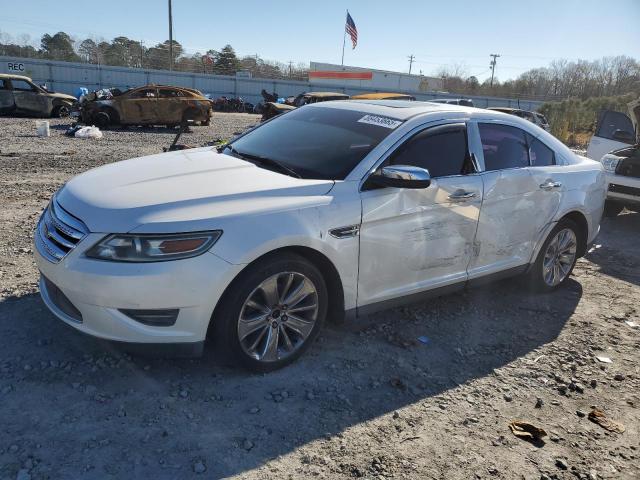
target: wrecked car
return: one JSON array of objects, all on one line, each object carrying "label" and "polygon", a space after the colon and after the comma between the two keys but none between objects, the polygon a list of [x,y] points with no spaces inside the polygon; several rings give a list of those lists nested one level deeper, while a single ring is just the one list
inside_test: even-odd
[{"label": "wrecked car", "polygon": [[74,96],[49,91],[33,83],[32,79],[25,76],[5,74],[0,74],[0,114],[5,115],[9,114],[42,117],[64,117],[68,116],[76,99]]},{"label": "wrecked car", "polygon": [[401,100],[414,101],[417,99],[413,96],[408,94],[379,92],[377,93],[370,93],[362,94],[351,96],[351,100]]},{"label": "wrecked car", "polygon": [[257,126],[222,146],[176,151],[112,163],[86,172],[68,181],[53,197],[34,230],[34,256],[41,275],[40,292],[46,306],[62,321],[87,334],[118,342],[143,343],[151,350],[178,348],[182,353],[200,354],[208,337],[233,362],[261,372],[282,368],[303,354],[317,337],[326,319],[351,318],[515,274],[527,275],[530,287],[548,293],[566,283],[578,258],[583,256],[598,232],[605,196],[605,177],[600,163],[578,156],[550,134],[520,118],[484,110],[422,102],[346,101],[309,104]]},{"label": "wrecked car", "polygon": [[637,128],[640,123],[640,99],[628,104],[629,115],[617,111],[607,110],[600,113],[596,126],[596,130],[588,145],[587,156],[602,163],[607,175],[608,188],[605,212],[605,216],[617,216],[625,207],[636,212],[640,212],[640,133]]},{"label": "wrecked car", "polygon": [[96,125],[102,128],[114,125],[164,125],[171,127],[178,126],[185,116],[195,122],[205,125],[209,124],[213,109],[212,102],[197,90],[181,87],[158,85],[147,85],[122,92],[117,89],[102,90],[88,94],[82,97],[79,105],[80,117],[83,123]]},{"label": "wrecked car", "polygon": [[528,111],[516,108],[506,107],[488,107],[489,110],[497,111],[517,116],[525,119],[539,126],[545,130],[550,132],[550,127],[547,120],[545,116],[541,114],[536,112]]},{"label": "wrecked car", "polygon": [[267,102],[264,104],[262,114],[262,122],[278,115],[302,106],[308,104],[336,100],[344,100],[349,99],[349,95],[343,93],[331,92],[304,92],[292,99],[289,103]]}]

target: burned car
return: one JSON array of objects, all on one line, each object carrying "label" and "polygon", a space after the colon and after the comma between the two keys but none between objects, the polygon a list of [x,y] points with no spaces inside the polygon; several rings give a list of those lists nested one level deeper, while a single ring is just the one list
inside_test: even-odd
[{"label": "burned car", "polygon": [[74,96],[49,91],[35,84],[30,77],[16,75],[0,74],[0,114],[10,114],[43,117],[65,117],[69,115],[72,106],[76,100]]},{"label": "burned car", "polygon": [[148,85],[131,89],[123,92],[117,89],[110,89],[93,92],[82,97],[80,103],[80,117],[83,123],[96,125],[102,128],[113,125],[165,125],[171,127],[179,125],[184,117],[204,125],[209,124],[213,108],[210,100],[197,90],[181,87],[157,85]]},{"label": "burned car", "polygon": [[349,95],[343,93],[331,92],[304,92],[295,97],[289,97],[285,103],[271,102],[265,102],[262,113],[262,122],[276,116],[304,105],[327,101],[338,100],[345,100],[349,99]]}]

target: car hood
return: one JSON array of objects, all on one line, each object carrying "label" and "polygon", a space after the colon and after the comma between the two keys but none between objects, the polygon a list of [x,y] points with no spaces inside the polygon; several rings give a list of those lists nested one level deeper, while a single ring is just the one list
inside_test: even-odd
[{"label": "car hood", "polygon": [[92,232],[111,233],[125,233],[134,230],[146,233],[155,233],[205,230],[215,227],[217,220],[227,217],[302,208],[323,202],[322,198],[334,185],[334,181],[300,179],[261,168],[249,162],[230,156],[217,153],[215,149],[208,147],[160,154],[113,163],[86,172],[70,180],[57,195],[57,200],[63,208],[83,221]]},{"label": "car hood", "polygon": [[47,92],[47,95],[52,98],[56,99],[67,100],[73,102],[77,101],[77,100],[74,96],[61,93],[51,92]]}]

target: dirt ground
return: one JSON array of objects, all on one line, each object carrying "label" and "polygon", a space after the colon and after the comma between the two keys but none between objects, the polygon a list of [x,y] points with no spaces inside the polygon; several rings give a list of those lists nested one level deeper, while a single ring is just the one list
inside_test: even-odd
[{"label": "dirt ground", "polygon": [[[452,479],[640,479],[640,329],[631,322],[640,323],[640,214],[628,213],[604,221],[594,249],[579,262],[567,287],[550,295],[530,295],[519,282],[511,280],[414,306],[387,311],[342,325],[329,325],[309,352],[293,366],[268,375],[255,375],[225,365],[210,351],[197,360],[136,357],[75,331],[50,315],[39,298],[31,243],[32,229],[52,193],[70,177],[97,165],[161,151],[173,138],[169,130],[138,129],[106,131],[102,141],[81,140],[62,136],[68,121],[52,120],[52,138],[36,139],[33,119],[0,119],[0,449],[0,479],[204,478],[293,479],[303,478]],[[258,117],[241,114],[218,114],[210,127],[195,127],[183,142],[198,145],[229,136],[255,123]],[[526,420],[548,432],[542,441],[532,443],[513,436],[508,425],[513,420]],[[610,432],[587,419],[593,405],[627,428],[623,433]],[[611,358],[611,363],[599,363],[597,356]]]}]

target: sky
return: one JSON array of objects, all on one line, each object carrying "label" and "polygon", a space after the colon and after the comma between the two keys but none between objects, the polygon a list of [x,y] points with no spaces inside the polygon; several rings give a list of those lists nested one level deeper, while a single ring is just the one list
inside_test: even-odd
[{"label": "sky", "polygon": [[[264,59],[307,64],[312,61],[340,64],[346,11],[348,9],[357,26],[359,36],[357,48],[352,51],[348,37],[344,62],[348,65],[407,72],[409,68],[409,55],[415,56],[412,73],[434,74],[443,66],[460,65],[465,74],[477,76],[481,81],[489,76],[489,54],[498,53],[496,76],[503,81],[517,76],[528,69],[544,66],[558,58],[595,60],[604,56],[627,55],[640,60],[640,0],[458,0],[452,1],[398,0],[394,2],[374,0],[325,0],[318,2],[302,2],[298,0],[235,0],[222,2],[214,0],[173,0],[174,39],[183,45],[187,53],[204,52],[231,44],[239,55],[258,55]],[[119,35],[143,41],[147,47],[168,39],[167,0],[54,1],[46,0],[0,0],[0,33],[17,38],[21,34],[28,34],[36,47],[42,34],[64,31],[76,38],[103,38],[109,40]]]}]

